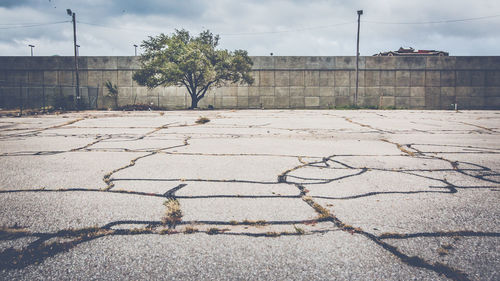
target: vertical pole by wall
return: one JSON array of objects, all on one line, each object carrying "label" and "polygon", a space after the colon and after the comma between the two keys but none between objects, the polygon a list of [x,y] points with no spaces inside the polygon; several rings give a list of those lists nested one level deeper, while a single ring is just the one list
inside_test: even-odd
[{"label": "vertical pole by wall", "polygon": [[19,108],[20,109],[19,116],[22,116],[23,108],[23,102],[22,89],[22,85],[20,81],[19,88],[19,99],[20,103]]},{"label": "vertical pole by wall", "polygon": [[73,13],[72,16],[73,25],[74,37],[74,58],[75,62],[76,82],[76,106],[78,111],[80,108],[80,100],[79,81],[78,61],[78,54],[76,36],[76,21],[75,16],[76,18],[76,13]]},{"label": "vertical pole by wall", "polygon": [[363,10],[359,10],[357,11],[358,17],[358,21],[357,36],[357,40],[356,59],[356,84],[355,88],[354,105],[356,106],[358,103],[358,95],[359,75],[359,44],[360,24],[360,17],[363,13]]},{"label": "vertical pole by wall", "polygon": [[42,84],[42,113],[45,113],[46,106],[45,99],[45,84]]}]

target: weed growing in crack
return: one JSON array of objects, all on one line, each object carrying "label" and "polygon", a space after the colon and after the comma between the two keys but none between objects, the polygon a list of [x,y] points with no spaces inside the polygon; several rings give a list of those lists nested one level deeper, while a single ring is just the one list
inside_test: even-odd
[{"label": "weed growing in crack", "polygon": [[168,200],[164,202],[165,207],[166,205],[166,210],[165,215],[162,219],[162,224],[170,226],[168,227],[173,227],[178,223],[181,221],[182,216],[182,212],[180,207],[180,203],[174,198],[169,198]]},{"label": "weed growing in crack", "polygon": [[241,223],[247,225],[262,226],[267,225],[267,222],[264,220],[259,220],[255,221],[249,220],[245,220]]},{"label": "weed growing in crack", "polygon": [[2,226],[1,228],[0,226],[0,240],[10,240],[18,238],[16,237],[24,236],[30,234],[30,232],[26,229],[18,227],[6,227]]},{"label": "weed growing in crack", "polygon": [[318,217],[319,220],[323,220],[331,218],[332,216],[328,210],[319,204],[315,202],[314,201],[311,196],[302,196],[303,201],[304,201],[307,203],[319,214]]},{"label": "weed growing in crack", "polygon": [[200,116],[195,122],[195,123],[200,124],[204,124],[210,122],[210,121],[211,120],[206,117],[204,117]]},{"label": "weed growing in crack", "polygon": [[146,228],[134,228],[130,230],[129,231],[130,234],[150,234],[152,233],[152,229],[150,228],[144,227]]},{"label": "weed growing in crack", "polygon": [[161,235],[165,235],[176,234],[179,232],[170,229],[164,228],[166,229],[161,229],[158,233]]},{"label": "weed growing in crack", "polygon": [[306,233],[305,232],[304,229],[301,228],[294,225],[294,228],[296,232],[296,234],[302,235]]},{"label": "weed growing in crack", "polygon": [[438,252],[439,256],[444,256],[449,254],[449,251],[441,247],[437,249],[437,254]]},{"label": "weed growing in crack", "polygon": [[220,229],[213,227],[214,228],[210,228],[206,233],[210,235],[213,235],[218,234],[222,232]]},{"label": "weed growing in crack", "polygon": [[445,243],[439,246],[441,247],[437,249],[437,253],[441,256],[443,256],[448,255],[450,250],[454,248],[453,247],[451,244]]},{"label": "weed growing in crack", "polygon": [[265,235],[265,237],[277,237],[281,235],[280,233],[274,232],[266,232]]},{"label": "weed growing in crack", "polygon": [[197,230],[199,229],[189,226],[187,226],[184,230],[184,234],[191,234],[199,231]]},{"label": "weed growing in crack", "polygon": [[446,243],[444,244],[443,244],[440,246],[444,249],[448,250],[453,249],[453,246],[451,244]]}]

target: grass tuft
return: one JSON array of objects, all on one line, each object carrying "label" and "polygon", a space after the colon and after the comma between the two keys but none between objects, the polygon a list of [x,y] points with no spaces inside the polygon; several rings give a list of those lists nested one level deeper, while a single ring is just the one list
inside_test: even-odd
[{"label": "grass tuft", "polygon": [[206,233],[210,235],[213,235],[221,233],[221,230],[217,228],[213,227],[214,228],[210,228]]},{"label": "grass tuft", "polygon": [[211,120],[206,117],[204,117],[200,116],[195,122],[195,123],[200,124],[204,124],[210,122],[210,121]]},{"label": "grass tuft", "polygon": [[199,231],[198,230],[198,229],[195,228],[190,226],[187,226],[184,230],[184,234],[191,234]]},{"label": "grass tuft", "polygon": [[181,221],[182,215],[183,217],[182,212],[180,207],[180,203],[175,199],[173,198],[169,198],[168,200],[164,202],[165,207],[166,205],[166,210],[165,215],[162,219],[162,223],[171,227],[174,226]]},{"label": "grass tuft", "polygon": [[294,228],[297,234],[302,235],[306,234],[305,233],[304,229],[301,228],[294,225]]}]

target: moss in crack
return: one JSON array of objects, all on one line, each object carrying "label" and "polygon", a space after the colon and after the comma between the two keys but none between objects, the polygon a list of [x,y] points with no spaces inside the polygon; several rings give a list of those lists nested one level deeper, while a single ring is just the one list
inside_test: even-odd
[{"label": "moss in crack", "polygon": [[332,214],[325,208],[319,204],[315,202],[314,201],[311,196],[302,196],[303,201],[304,201],[312,207],[318,214],[318,220],[326,220],[330,218],[332,218]]},{"label": "moss in crack", "polygon": [[411,151],[410,151],[403,147],[404,146],[400,144],[395,142],[390,141],[386,139],[380,139],[381,141],[389,143],[396,145],[399,150],[404,153],[409,155],[410,156],[414,157],[415,155],[415,153]]}]

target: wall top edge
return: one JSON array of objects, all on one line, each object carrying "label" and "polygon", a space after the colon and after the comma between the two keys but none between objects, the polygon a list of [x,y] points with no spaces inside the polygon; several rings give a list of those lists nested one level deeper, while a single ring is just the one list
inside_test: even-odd
[{"label": "wall top edge", "polygon": [[[408,57],[403,56],[394,57],[359,56],[359,69],[366,70],[460,70],[500,70],[500,56],[450,56],[440,57],[436,56]],[[356,56],[250,56],[253,62],[253,70],[347,70],[356,68]],[[0,70],[66,70],[74,68],[74,56],[0,56]],[[140,69],[139,56],[82,56],[78,58],[79,69],[84,70],[119,70]]]},{"label": "wall top edge", "polygon": [[[391,57],[385,56],[360,56],[360,58],[371,58],[369,57],[378,58],[386,58],[390,59],[407,58],[437,58],[441,59],[452,58],[500,58],[500,55],[486,55],[482,56],[446,56],[442,57],[436,56],[395,56]],[[272,57],[281,58],[327,58],[346,57],[350,57],[355,58],[355,56],[271,56],[249,56],[252,58],[274,58]],[[0,55],[0,59],[7,58],[74,58],[74,56],[32,56],[34,57],[28,56],[8,56]],[[79,56],[79,58],[134,58],[137,56]],[[139,58],[139,56],[136,57]]]}]

